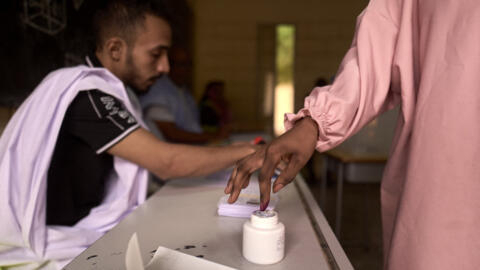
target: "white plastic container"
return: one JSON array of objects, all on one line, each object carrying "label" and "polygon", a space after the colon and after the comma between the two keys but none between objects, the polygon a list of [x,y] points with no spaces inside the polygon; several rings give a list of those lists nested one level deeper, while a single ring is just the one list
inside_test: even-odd
[{"label": "white plastic container", "polygon": [[246,221],[243,227],[243,256],[249,261],[253,263],[266,265],[267,264],[273,264],[282,260],[284,256],[285,228],[283,224],[278,221],[278,216],[277,212],[271,210],[263,211],[257,210],[252,213],[250,220]]}]

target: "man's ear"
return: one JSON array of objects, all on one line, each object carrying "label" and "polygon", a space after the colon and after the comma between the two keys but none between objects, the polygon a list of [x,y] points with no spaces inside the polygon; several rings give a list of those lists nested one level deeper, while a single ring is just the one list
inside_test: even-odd
[{"label": "man's ear", "polygon": [[118,37],[113,37],[109,39],[108,39],[105,44],[105,51],[111,60],[115,62],[121,61],[123,55],[127,48],[125,47],[127,46],[126,42],[122,39]]}]

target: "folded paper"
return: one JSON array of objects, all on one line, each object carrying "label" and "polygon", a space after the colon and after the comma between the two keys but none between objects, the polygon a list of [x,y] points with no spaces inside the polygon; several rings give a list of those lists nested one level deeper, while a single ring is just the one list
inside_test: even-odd
[{"label": "folded paper", "polygon": [[144,265],[140,250],[137,234],[135,232],[129,241],[126,253],[125,263],[126,265],[126,270],[159,270],[163,269],[174,270],[192,269],[201,270],[235,270],[233,268],[190,255],[160,246],[157,249],[153,257],[148,264]]}]

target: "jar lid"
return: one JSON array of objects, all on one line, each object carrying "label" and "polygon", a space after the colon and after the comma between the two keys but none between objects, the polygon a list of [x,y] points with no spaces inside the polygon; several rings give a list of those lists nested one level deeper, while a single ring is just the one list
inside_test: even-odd
[{"label": "jar lid", "polygon": [[253,212],[251,216],[251,220],[252,226],[259,228],[270,228],[277,224],[278,224],[278,215],[276,211],[271,210],[259,211],[261,210],[257,210]]}]

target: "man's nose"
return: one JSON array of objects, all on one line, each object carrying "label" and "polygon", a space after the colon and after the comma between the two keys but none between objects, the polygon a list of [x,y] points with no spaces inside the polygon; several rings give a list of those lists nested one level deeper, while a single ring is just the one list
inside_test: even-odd
[{"label": "man's nose", "polygon": [[170,69],[169,60],[168,62],[168,57],[162,57],[157,65],[157,72],[161,74],[164,74],[169,73]]}]

